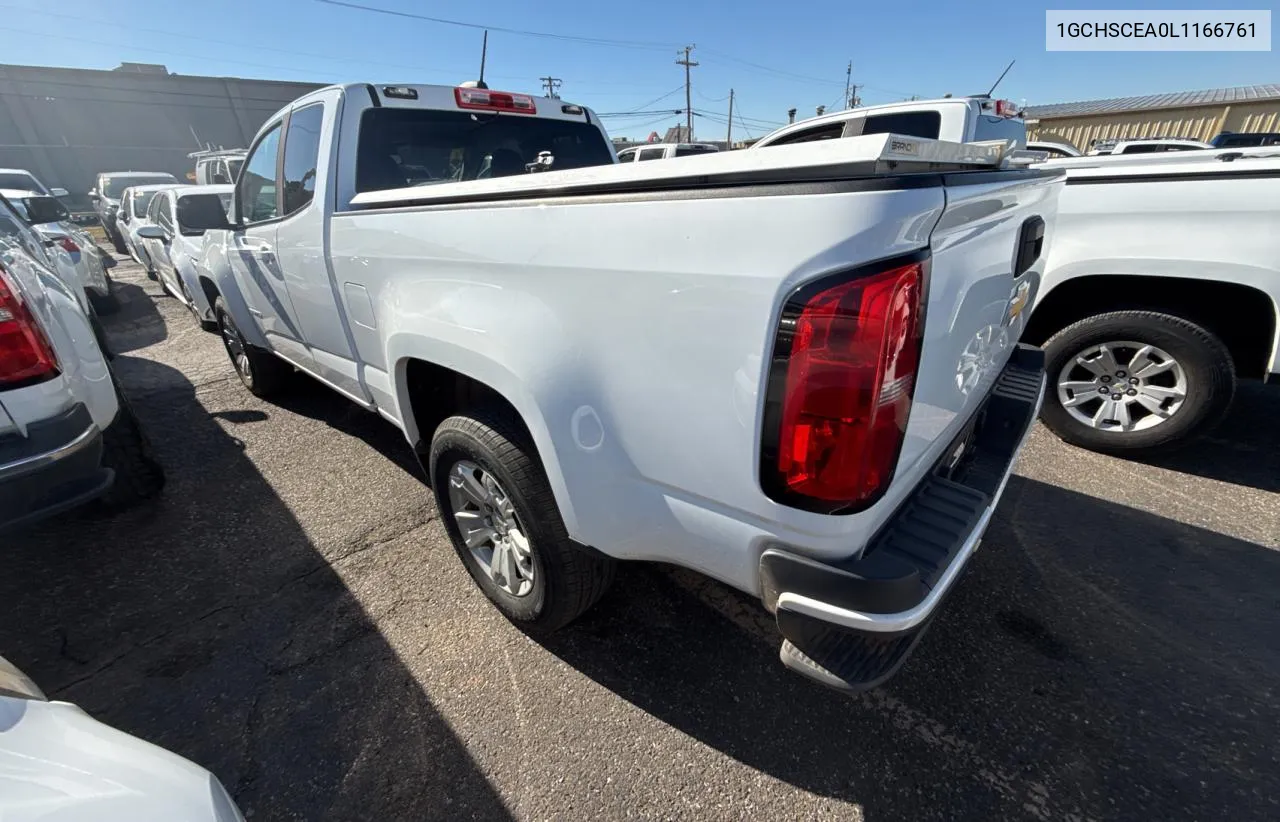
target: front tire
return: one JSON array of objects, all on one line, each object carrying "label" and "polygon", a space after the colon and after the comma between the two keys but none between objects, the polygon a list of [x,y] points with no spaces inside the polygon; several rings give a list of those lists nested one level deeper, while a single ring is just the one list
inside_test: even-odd
[{"label": "front tire", "polygon": [[452,544],[471,577],[498,609],[520,628],[537,633],[551,632],[568,624],[594,604],[610,586],[617,566],[610,558],[574,544],[569,538],[547,479],[533,447],[515,425],[498,413],[478,412],[473,416],[453,416],[441,423],[432,439],[428,469],[437,504]]},{"label": "front tire", "polygon": [[291,367],[268,351],[248,343],[228,311],[222,297],[217,297],[214,308],[217,325],[226,351],[243,385],[254,395],[265,399],[280,392],[291,375]]},{"label": "front tire", "polygon": [[1211,430],[1228,411],[1235,391],[1235,369],[1229,350],[1216,335],[1189,321],[1175,316],[1151,311],[1118,311],[1086,318],[1060,331],[1045,344],[1048,386],[1041,417],[1047,426],[1066,442],[1103,453],[1132,456],[1158,453],[1179,447]]}]

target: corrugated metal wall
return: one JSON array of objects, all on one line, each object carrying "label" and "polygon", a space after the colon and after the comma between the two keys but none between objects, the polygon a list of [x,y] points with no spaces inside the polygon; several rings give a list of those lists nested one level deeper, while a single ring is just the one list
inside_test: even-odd
[{"label": "corrugated metal wall", "polygon": [[126,170],[167,171],[182,179],[195,167],[187,155],[207,143],[228,148],[245,147],[266,118],[293,99],[320,86],[316,84],[130,72],[0,65],[0,166],[32,170],[47,186],[68,188],[72,207],[87,207],[86,195],[99,172]]},{"label": "corrugated metal wall", "polygon": [[1225,130],[1236,132],[1267,132],[1280,131],[1280,100],[1113,113],[1098,115],[1041,119],[1028,125],[1029,136],[1034,139],[1051,139],[1068,142],[1083,150],[1087,150],[1091,141],[1104,138],[1181,137],[1207,141]]}]

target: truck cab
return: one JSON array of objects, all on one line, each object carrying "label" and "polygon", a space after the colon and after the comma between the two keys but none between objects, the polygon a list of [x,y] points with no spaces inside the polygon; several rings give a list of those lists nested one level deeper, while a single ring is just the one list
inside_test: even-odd
[{"label": "truck cab", "polygon": [[974,96],[897,103],[851,109],[823,115],[785,126],[769,134],[753,145],[752,149],[864,135],[889,133],[961,143],[995,141],[1011,142],[1014,148],[1025,148],[1026,130],[1021,110],[1010,101]]}]

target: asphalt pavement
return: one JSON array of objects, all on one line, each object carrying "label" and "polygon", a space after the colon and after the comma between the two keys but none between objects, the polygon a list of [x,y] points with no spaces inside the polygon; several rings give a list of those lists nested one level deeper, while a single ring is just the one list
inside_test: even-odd
[{"label": "asphalt pavement", "polygon": [[1158,464],[1141,464],[1076,450],[1037,428],[979,554],[912,658],[887,687],[853,698],[824,689],[782,668],[773,621],[752,599],[684,570],[624,565],[612,590],[589,614],[550,640],[534,641],[505,621],[472,584],[449,545],[409,448],[394,427],[300,375],[287,399],[268,405],[241,388],[217,339],[130,263],[114,269],[124,309],[105,321],[118,372],[168,472],[168,487],[158,503],[111,518],[89,509],[3,541],[1,651],[55,698],[73,701],[103,721],[189,757],[218,774],[251,820],[547,819],[1140,820],[1280,818],[1280,390],[1243,386],[1233,414],[1215,436]]}]

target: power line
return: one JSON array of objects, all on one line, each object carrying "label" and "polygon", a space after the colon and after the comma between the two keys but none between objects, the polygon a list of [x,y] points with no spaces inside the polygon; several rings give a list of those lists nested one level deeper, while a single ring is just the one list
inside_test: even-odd
[{"label": "power line", "polygon": [[828,79],[781,70],[750,61],[744,60],[725,53],[710,49],[703,49],[704,53],[747,66],[757,70],[799,80],[836,85],[844,85],[840,82]]},{"label": "power line", "polygon": [[[130,50],[184,57],[198,57],[209,60],[218,60],[229,63],[300,73],[296,68],[216,57],[212,57],[184,52],[179,52],[136,46],[125,46],[124,50]],[[31,36],[46,37],[54,39],[65,40],[120,48],[122,44],[60,34],[54,34],[18,29],[6,26],[0,26],[0,30]]]},{"label": "power line", "polygon": [[596,114],[595,117],[605,117],[613,119],[618,119],[630,117],[649,117],[662,111],[671,114],[685,114],[685,109],[651,109],[647,111],[607,111],[603,114]]},{"label": "power line", "polygon": [[[407,64],[380,61],[344,58],[333,55],[281,49],[274,44],[267,46],[259,46],[249,43],[218,39],[187,33],[123,24],[115,21],[60,13],[42,10],[36,12],[26,8],[0,3],[0,9],[19,11],[42,17],[50,17],[72,20],[80,24],[89,23],[125,29],[132,32],[149,33],[195,40],[206,43],[244,48],[260,48],[269,49],[272,54],[286,54],[313,58],[331,62],[339,62],[357,65],[381,66],[406,69],[423,72],[427,71],[445,73],[456,72],[452,69],[431,68]],[[511,79],[517,79],[517,75],[499,75]],[[226,60],[226,62],[240,62],[233,60]]]},{"label": "power line", "polygon": [[[780,126],[784,124],[780,121],[774,121],[761,118],[747,117],[744,118],[739,111],[734,113],[738,120],[744,120],[754,123],[766,126]],[[723,119],[725,115],[718,112],[713,112],[700,109],[694,109],[694,113],[700,115],[714,118],[718,117]],[[736,105],[740,107],[740,97],[738,95]]]},{"label": "power line", "polygon": [[683,84],[662,95],[641,105],[636,107],[636,110],[644,110],[663,100],[668,98],[677,93],[683,89]]},{"label": "power line", "polygon": [[316,2],[373,13],[481,30],[487,30],[517,35],[576,42],[589,45],[595,45],[653,50],[665,50],[670,48],[670,44],[659,43],[651,41],[636,41],[577,36],[510,28],[483,23],[473,23],[406,12],[339,0],[316,0]]}]

